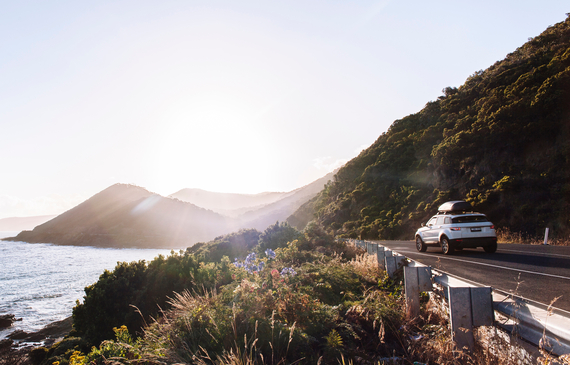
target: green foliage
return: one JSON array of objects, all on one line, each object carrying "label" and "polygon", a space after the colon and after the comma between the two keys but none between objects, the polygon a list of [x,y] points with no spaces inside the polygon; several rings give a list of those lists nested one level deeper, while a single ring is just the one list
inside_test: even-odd
[{"label": "green foliage", "polygon": [[[419,112],[398,120],[366,150],[339,170],[333,182],[311,203],[318,223],[334,236],[350,238],[411,239],[418,226],[429,218],[445,200],[467,199],[477,210],[483,210],[497,226],[533,235],[550,225],[552,234],[562,236],[570,234],[570,211],[567,197],[570,178],[570,131],[568,127],[570,119],[570,17],[564,22],[553,26],[486,70],[476,72],[459,88],[446,87],[437,101],[430,102]],[[535,207],[535,211],[524,213],[526,205]]]},{"label": "green foliage", "polygon": [[174,292],[180,292],[184,290],[207,290],[231,281],[230,264],[227,258],[217,263],[207,264],[200,262],[190,253],[182,251],[178,253],[173,252],[167,257],[160,255],[148,264],[143,261],[128,263],[118,263],[113,271],[105,271],[96,283],[85,288],[84,303],[77,303],[73,310],[74,327],[77,334],[83,337],[92,344],[97,344],[103,340],[110,339],[114,336],[113,328],[125,325],[134,330],[135,334],[139,333],[144,324],[157,317],[163,309],[168,307],[168,297],[172,296]]},{"label": "green foliage", "polygon": [[[310,251],[298,250],[297,240],[277,249],[277,258],[269,261],[263,270],[248,275],[243,269],[236,269],[235,281],[205,295],[192,294],[187,292],[176,295],[166,320],[156,323],[147,329],[147,336],[140,341],[145,342],[147,338],[162,339],[170,344],[166,356],[181,362],[216,363],[232,354],[247,357],[249,363],[290,363],[301,359],[308,363],[317,362],[321,355],[326,363],[343,354],[363,356],[368,350],[391,355],[388,345],[381,343],[374,322],[385,321],[386,307],[397,307],[396,298],[388,292],[373,295],[381,278],[381,272],[374,266],[365,270],[354,260],[348,261],[337,255],[329,256]],[[294,267],[294,274],[282,270],[299,256],[305,257],[305,261]],[[389,320],[394,321],[387,337],[394,339],[401,317],[397,315]],[[316,241],[309,241],[308,246],[316,245]]]},{"label": "green foliage", "polygon": [[267,249],[275,249],[282,246],[288,242],[291,242],[301,237],[301,233],[287,223],[285,222],[281,223],[277,222],[273,225],[268,227],[259,237],[259,243],[256,249],[259,253],[263,253]]},{"label": "green foliage", "polygon": [[231,258],[240,257],[245,257],[258,242],[262,234],[258,231],[254,229],[242,229],[239,232],[217,237],[212,242],[204,243],[199,243],[187,249],[188,253],[193,253],[197,259],[206,262],[219,262],[223,256],[227,256]]}]

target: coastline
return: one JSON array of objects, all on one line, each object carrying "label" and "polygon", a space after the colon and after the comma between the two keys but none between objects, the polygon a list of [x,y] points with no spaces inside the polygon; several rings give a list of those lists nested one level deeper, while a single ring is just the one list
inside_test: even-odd
[{"label": "coastline", "polygon": [[32,364],[28,354],[35,348],[40,347],[49,347],[60,341],[71,332],[73,324],[73,320],[71,316],[62,320],[53,322],[47,325],[43,328],[37,331],[28,333],[21,330],[17,330],[8,335],[6,339],[0,340],[0,365],[6,364],[17,365],[23,365]]}]

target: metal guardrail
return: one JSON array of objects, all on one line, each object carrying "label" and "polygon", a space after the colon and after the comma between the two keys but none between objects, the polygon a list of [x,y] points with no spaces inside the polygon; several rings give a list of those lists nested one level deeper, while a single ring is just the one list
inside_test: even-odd
[{"label": "metal guardrail", "polygon": [[[454,316],[462,317],[461,322],[467,315],[473,326],[490,324],[487,319],[489,311],[491,312],[491,323],[516,333],[520,337],[538,347],[540,346],[558,356],[570,353],[570,312],[551,307],[510,294],[437,270],[431,269],[431,282],[443,288],[444,295],[451,307],[453,307],[450,297],[450,292],[458,292],[459,295],[452,294],[459,298],[463,296],[463,301],[472,301],[466,305],[455,305],[460,313]],[[370,241],[356,240],[348,240],[358,247],[366,250],[368,254],[376,254],[379,264],[383,266],[391,276],[397,265],[398,258],[406,257],[390,250]],[[469,288],[488,288],[491,293],[492,299],[488,305],[485,291],[472,294],[478,291]],[[416,261],[407,258],[408,266],[415,267],[427,267]],[[503,323],[492,318],[493,311],[501,317],[507,320]],[[454,319],[453,308],[451,308],[450,317],[453,323]],[[464,289],[461,293],[454,289]],[[454,333],[454,324],[452,323],[452,333]],[[458,338],[458,343],[464,340]],[[465,327],[464,321],[460,326]],[[379,262],[382,257],[384,262]],[[466,312],[472,312],[468,316]]]}]

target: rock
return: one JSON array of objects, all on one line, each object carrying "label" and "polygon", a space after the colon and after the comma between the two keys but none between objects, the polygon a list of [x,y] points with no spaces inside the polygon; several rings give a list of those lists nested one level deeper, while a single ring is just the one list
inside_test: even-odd
[{"label": "rock", "polygon": [[42,329],[36,332],[29,334],[25,341],[32,342],[38,342],[48,338],[56,338],[63,337],[71,331],[73,322],[72,317],[68,317],[60,321],[54,322],[49,324]]},{"label": "rock", "polygon": [[23,319],[16,319],[14,315],[12,314],[7,314],[5,315],[0,315],[0,329],[5,328],[7,328],[11,326],[13,322],[17,321],[21,321]]},{"label": "rock", "polygon": [[2,339],[4,340],[0,340],[0,349],[4,349],[9,348],[12,346],[13,342],[11,339]]},{"label": "rock", "polygon": [[72,317],[65,318],[66,319],[49,324],[42,329],[36,332],[30,333],[20,330],[16,330],[7,337],[13,340],[20,340],[26,342],[40,342],[49,339],[55,339],[63,337],[71,331],[72,327]]},{"label": "rock", "polygon": [[6,336],[10,339],[15,340],[22,340],[26,339],[29,335],[28,333],[22,330],[17,330]]}]

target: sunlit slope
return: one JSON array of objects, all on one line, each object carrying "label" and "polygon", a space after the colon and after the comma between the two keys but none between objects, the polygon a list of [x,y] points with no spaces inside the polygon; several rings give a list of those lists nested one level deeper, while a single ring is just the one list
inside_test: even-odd
[{"label": "sunlit slope", "polygon": [[444,88],[444,95],[426,105],[421,111],[394,122],[387,132],[381,135],[374,144],[344,166],[317,199],[308,203],[296,214],[307,220],[307,210],[313,211],[322,225],[334,234],[342,236],[392,239],[397,238],[412,239],[416,228],[437,210],[438,205],[447,200],[466,199],[477,209],[487,213],[497,226],[534,235],[543,233],[545,227],[550,227],[552,234],[561,236],[570,234],[570,18],[563,22],[551,27],[484,71],[475,72],[460,88]]},{"label": "sunlit slope", "polygon": [[141,187],[122,184],[116,184],[104,190],[72,209],[37,227],[33,230],[20,233],[15,239],[30,242],[45,242],[70,245],[89,245],[105,247],[144,247],[185,248],[199,241],[212,239],[218,235],[230,232],[237,228],[233,221],[216,213],[200,208],[188,203],[154,194]]}]

